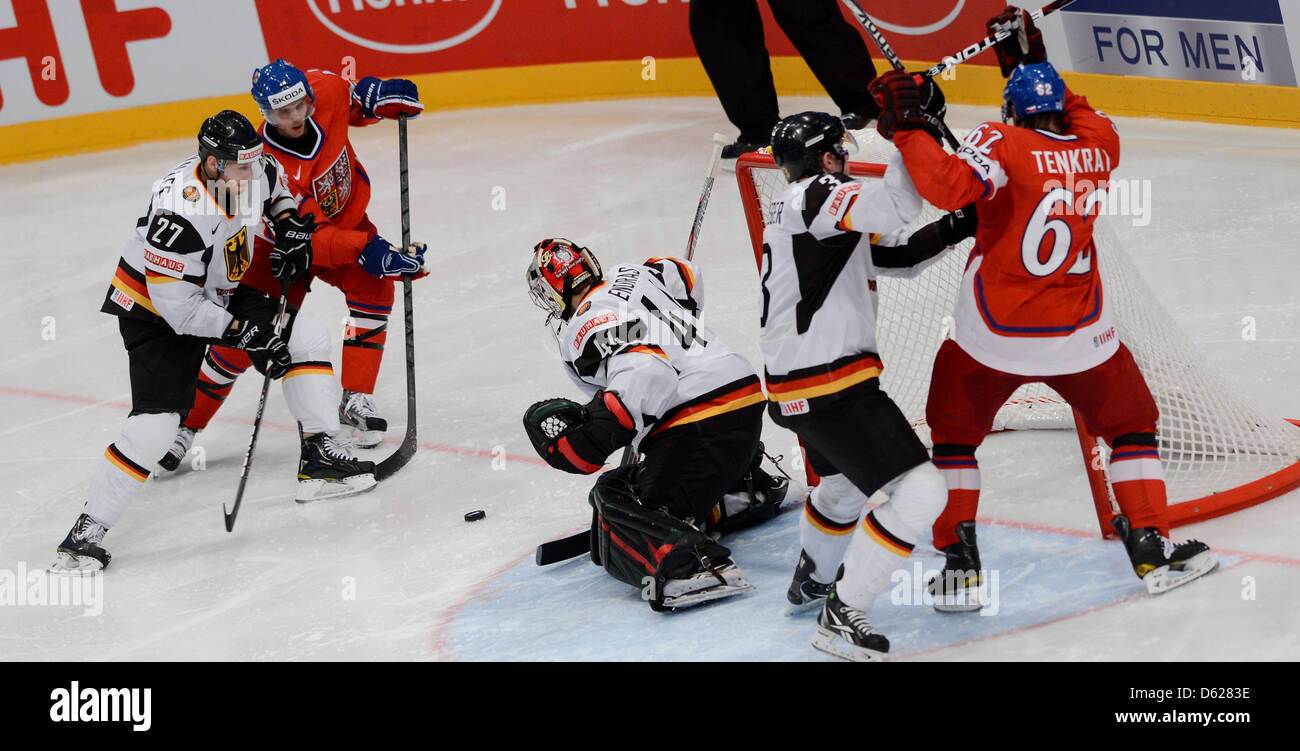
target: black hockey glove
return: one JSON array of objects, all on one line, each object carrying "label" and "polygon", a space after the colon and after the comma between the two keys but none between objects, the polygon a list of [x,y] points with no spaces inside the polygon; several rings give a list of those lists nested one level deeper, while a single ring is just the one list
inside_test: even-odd
[{"label": "black hockey glove", "polygon": [[869,86],[870,92],[882,109],[877,122],[877,129],[881,136],[891,141],[899,130],[924,130],[941,143],[943,139],[943,117],[946,113],[946,101],[940,89],[933,79],[903,71],[890,71],[873,80]]},{"label": "black hockey glove", "polygon": [[962,208],[947,214],[939,220],[940,235],[944,246],[951,246],[975,235],[978,224],[978,219],[974,202]]},{"label": "black hockey glove", "polygon": [[307,276],[312,257],[311,239],[316,227],[312,213],[301,216],[294,210],[287,215],[273,221],[273,227],[276,240],[269,256],[271,271],[273,277],[291,284]]},{"label": "black hockey glove", "polygon": [[601,469],[606,459],[616,450],[630,444],[636,433],[634,420],[617,395],[611,392],[601,391],[585,406],[567,399],[557,398],[534,403],[526,411],[523,420],[525,430],[539,456],[554,468],[577,474],[591,474]]},{"label": "black hockey glove", "polygon": [[1015,6],[1009,6],[998,15],[990,19],[986,25],[990,36],[1005,31],[1011,32],[1010,36],[996,43],[994,49],[1004,78],[1008,77],[1020,63],[1039,63],[1048,60],[1041,32],[1034,23],[1028,12]]},{"label": "black hockey glove", "polygon": [[245,320],[237,322],[237,329],[227,329],[222,338],[222,343],[234,348],[244,350],[250,354],[259,353],[267,357],[266,368],[272,378],[281,378],[291,365],[291,358],[287,345],[275,331],[270,321]]}]

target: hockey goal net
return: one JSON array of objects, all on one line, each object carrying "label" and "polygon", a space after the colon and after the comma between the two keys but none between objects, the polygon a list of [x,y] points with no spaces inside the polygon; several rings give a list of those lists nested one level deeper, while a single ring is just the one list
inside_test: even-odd
[{"label": "hockey goal net", "polygon": [[[1300,424],[1278,418],[1228,386],[1153,296],[1104,217],[1095,224],[1096,259],[1117,318],[1120,337],[1131,350],[1159,406],[1159,450],[1165,472],[1171,525],[1177,526],[1225,514],[1259,503],[1300,486]],[[923,440],[930,444],[924,417],[933,359],[952,326],[952,314],[972,241],[968,239],[913,278],[879,277],[878,342],[883,363],[882,386],[898,404]],[[999,412],[993,430],[1076,429],[1103,536],[1114,536],[1108,520],[1118,511],[1106,475],[1109,448],[1097,437],[1090,435],[1062,398],[1042,384],[1028,384],[1017,391]],[[771,198],[787,184],[768,153],[756,152],[739,157],[735,170],[755,260],[761,265],[762,234]],[[880,178],[895,147],[873,131],[854,131],[860,146],[849,173],[862,178]],[[941,218],[943,212],[927,204],[913,228]]]}]

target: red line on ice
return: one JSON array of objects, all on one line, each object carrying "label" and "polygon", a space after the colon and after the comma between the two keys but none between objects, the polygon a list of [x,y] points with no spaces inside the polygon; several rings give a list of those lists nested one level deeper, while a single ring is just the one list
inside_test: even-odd
[{"label": "red line on ice", "polygon": [[[131,405],[126,402],[103,400],[85,396],[6,386],[0,386],[1,394],[104,407],[129,412]],[[417,443],[420,449],[442,453],[485,458],[497,458],[492,451],[460,447],[421,441]],[[538,457],[523,455],[505,454],[504,458],[510,461],[546,466],[545,462]],[[262,426],[281,431],[297,432],[297,426],[265,420]],[[252,426],[252,419],[217,416],[212,419],[225,423]],[[385,444],[397,445],[401,442],[397,437],[383,440]]]}]

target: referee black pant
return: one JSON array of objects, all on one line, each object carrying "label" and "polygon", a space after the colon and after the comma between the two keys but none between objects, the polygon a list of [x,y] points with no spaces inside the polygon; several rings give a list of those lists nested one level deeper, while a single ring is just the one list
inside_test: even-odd
[{"label": "referee black pant", "polygon": [[[729,120],[740,130],[740,141],[766,144],[780,115],[757,0],[690,0],[689,27],[696,50]],[[837,0],[767,0],[775,19],[842,113],[874,116],[878,108],[866,89],[877,73],[861,34],[841,14]]]}]

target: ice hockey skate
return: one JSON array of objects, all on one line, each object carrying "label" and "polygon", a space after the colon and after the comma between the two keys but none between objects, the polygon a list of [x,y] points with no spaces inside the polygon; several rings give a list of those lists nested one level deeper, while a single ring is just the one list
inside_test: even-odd
[{"label": "ice hockey skate", "polygon": [[837,597],[833,586],[819,617],[817,634],[813,637],[812,644],[818,650],[846,660],[862,662],[878,660],[888,655],[889,640],[873,626],[864,611],[853,608]]},{"label": "ice hockey skate", "polygon": [[945,555],[945,565],[941,572],[927,583],[928,594],[933,598],[934,607],[937,612],[954,613],[979,611],[983,605],[979,589],[982,582],[981,566],[976,540],[975,521],[966,521],[958,524],[956,530],[959,542],[944,547],[941,552]]},{"label": "ice hockey skate", "polygon": [[729,559],[714,561],[706,557],[702,561],[704,569],[687,577],[667,580],[663,585],[662,610],[668,610],[690,607],[705,602],[741,594],[754,589],[753,585],[749,584],[743,572]]},{"label": "ice hockey skate", "polygon": [[319,433],[303,439],[298,477],[299,487],[295,500],[302,503],[352,496],[370,490],[376,484],[374,463],[357,459],[335,439],[327,434]]},{"label": "ice hockey skate", "polygon": [[1132,529],[1129,520],[1123,515],[1117,515],[1112,521],[1112,525],[1124,543],[1136,573],[1146,586],[1149,593],[1157,595],[1185,585],[1215,570],[1220,562],[1206,544],[1195,539],[1177,543],[1161,536],[1155,527]]},{"label": "ice hockey skate", "polygon": [[379,416],[372,394],[344,390],[340,405],[339,414],[340,423],[354,431],[353,445],[359,448],[373,448],[379,445],[387,429],[387,421]]},{"label": "ice hockey skate", "polygon": [[833,587],[833,583],[823,584],[813,579],[812,574],[816,569],[816,565],[806,552],[802,550],[794,573],[792,582],[787,592],[787,599],[790,604],[786,611],[786,615],[797,615],[825,602]]},{"label": "ice hockey skate", "polygon": [[182,425],[179,429],[174,443],[167,453],[159,462],[160,467],[168,472],[172,472],[176,470],[191,448],[197,431],[186,426]]},{"label": "ice hockey skate", "polygon": [[111,560],[111,554],[99,545],[108,529],[83,512],[76,521],[63,542],[58,546],[56,561],[47,569],[50,573],[68,575],[90,575],[105,569]]}]

